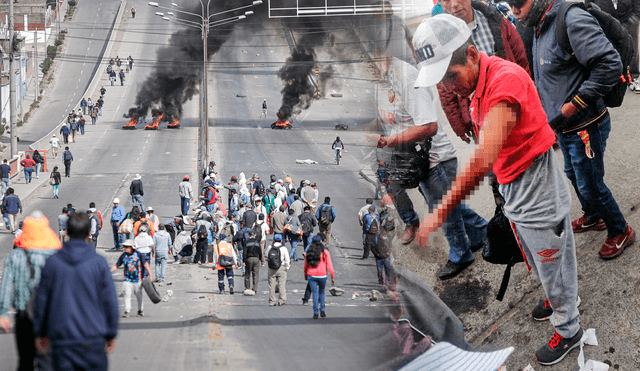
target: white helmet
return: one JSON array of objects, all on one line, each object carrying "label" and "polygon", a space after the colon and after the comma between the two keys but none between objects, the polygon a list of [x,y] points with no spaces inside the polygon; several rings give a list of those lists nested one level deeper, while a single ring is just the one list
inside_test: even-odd
[{"label": "white helmet", "polygon": [[53,134],[53,137],[56,137],[56,134]]}]

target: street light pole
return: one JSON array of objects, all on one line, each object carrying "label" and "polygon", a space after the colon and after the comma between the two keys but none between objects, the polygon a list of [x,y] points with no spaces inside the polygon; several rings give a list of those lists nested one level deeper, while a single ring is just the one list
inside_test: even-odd
[{"label": "street light pole", "polygon": [[15,32],[14,27],[14,2],[9,0],[9,36],[10,40],[9,63],[10,100],[10,132],[11,152],[11,156],[17,156],[18,150],[16,131],[16,95],[14,54],[15,47],[14,42],[14,36]]},{"label": "street light pole", "polygon": [[[208,46],[208,39],[209,23],[208,18],[203,18],[203,81],[201,90],[203,97],[203,118],[201,123],[202,139],[202,145],[203,145],[201,157],[201,168],[203,174],[208,165],[208,125],[209,121],[208,110],[209,105],[208,102],[208,52],[207,54]],[[203,7],[203,15],[204,13],[204,4],[201,3]],[[207,6],[207,15],[208,13],[208,4]]]}]

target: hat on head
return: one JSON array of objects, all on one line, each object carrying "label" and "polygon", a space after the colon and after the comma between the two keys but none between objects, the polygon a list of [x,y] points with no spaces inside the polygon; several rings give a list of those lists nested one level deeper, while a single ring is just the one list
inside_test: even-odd
[{"label": "hat on head", "polygon": [[209,164],[215,166],[216,165],[215,160],[214,162],[213,160],[209,162]]},{"label": "hat on head", "polygon": [[273,240],[276,242],[281,242],[282,240],[282,235],[278,233],[274,234]]},{"label": "hat on head", "polygon": [[150,206],[149,205],[146,209],[146,211],[154,211],[154,209]]},{"label": "hat on head", "polygon": [[271,193],[271,188],[267,188],[266,191],[267,193]]},{"label": "hat on head", "polygon": [[264,213],[260,213],[258,217],[260,220],[264,220],[265,216],[265,215]]},{"label": "hat on head", "polygon": [[26,249],[59,249],[62,245],[57,233],[52,230],[49,225],[49,221],[43,213],[39,211],[34,211],[31,215],[26,217],[24,221],[23,225],[20,229],[24,232],[19,237],[14,240],[14,246]]},{"label": "hat on head", "polygon": [[215,173],[211,173],[210,175],[209,173],[209,178],[212,179],[216,179],[216,177]]},{"label": "hat on head", "polygon": [[308,180],[304,180],[304,184],[309,185],[310,185],[310,181]]},{"label": "hat on head", "polygon": [[317,243],[322,241],[321,237],[319,235],[315,235],[312,239],[312,243],[313,242]]},{"label": "hat on head", "polygon": [[376,207],[373,205],[372,204],[369,208],[370,211],[376,211]]},{"label": "hat on head", "polygon": [[126,239],[125,241],[121,243],[121,246],[124,247],[134,247],[135,250],[135,245],[132,239]]},{"label": "hat on head", "polygon": [[224,234],[220,234],[220,236],[219,236],[221,241],[225,241],[227,240],[227,236]]},{"label": "hat on head", "polygon": [[135,180],[139,180],[141,179],[141,175],[139,174],[135,174],[134,179]]},{"label": "hat on head", "polygon": [[277,182],[278,183],[283,183],[283,180],[282,179],[278,179]]},{"label": "hat on head", "polygon": [[119,198],[114,198],[113,201],[114,204],[119,204],[120,202]]},{"label": "hat on head", "polygon": [[234,174],[231,178],[231,181],[235,181],[233,180],[237,181],[237,178]]},{"label": "hat on head", "polygon": [[189,175],[185,175],[183,179],[184,180],[189,180]]},{"label": "hat on head", "polygon": [[449,66],[453,53],[460,47],[465,44],[471,35],[471,32],[465,21],[449,14],[440,14],[433,17],[423,20],[415,32],[413,39],[413,43],[416,55],[419,62],[420,72],[413,87],[427,87],[435,85],[442,80]]},{"label": "hat on head", "polygon": [[255,196],[254,199],[254,201],[261,201],[261,200],[260,196]]},{"label": "hat on head", "polygon": [[53,137],[56,137],[56,134],[53,134]]},{"label": "hat on head", "polygon": [[292,183],[292,181],[291,177],[286,177],[285,180],[286,182],[291,183]]},{"label": "hat on head", "polygon": [[221,217],[223,217],[223,212],[219,210],[215,212],[215,215]]}]

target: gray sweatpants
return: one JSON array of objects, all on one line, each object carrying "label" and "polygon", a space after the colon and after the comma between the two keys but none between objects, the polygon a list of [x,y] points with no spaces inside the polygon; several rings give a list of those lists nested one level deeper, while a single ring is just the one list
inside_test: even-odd
[{"label": "gray sweatpants", "polygon": [[534,229],[515,224],[518,238],[523,249],[528,263],[538,276],[542,284],[543,288],[553,310],[553,314],[550,319],[558,334],[566,338],[573,337],[580,330],[579,313],[576,303],[578,294],[577,271],[577,264],[574,239],[571,224],[571,219],[568,213],[556,228]]}]

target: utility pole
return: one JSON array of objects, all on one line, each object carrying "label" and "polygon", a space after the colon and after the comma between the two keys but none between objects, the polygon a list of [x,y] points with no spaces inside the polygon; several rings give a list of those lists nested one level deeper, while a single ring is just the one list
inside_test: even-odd
[{"label": "utility pole", "polygon": [[9,65],[10,98],[10,120],[11,156],[17,156],[18,150],[16,131],[16,93],[14,63],[14,37],[15,33],[14,26],[14,2],[9,0],[9,39],[10,37]]},{"label": "utility pole", "polygon": [[39,78],[38,61],[38,32],[36,27],[35,31],[34,44],[34,67],[35,89],[35,99],[38,100],[39,98],[39,81],[38,76]]}]

